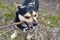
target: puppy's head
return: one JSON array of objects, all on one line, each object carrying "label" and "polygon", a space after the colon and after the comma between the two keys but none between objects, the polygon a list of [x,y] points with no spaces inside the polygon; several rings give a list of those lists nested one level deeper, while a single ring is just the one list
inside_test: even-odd
[{"label": "puppy's head", "polygon": [[18,15],[18,17],[20,21],[23,21],[27,23],[31,26],[37,26],[38,22],[37,19],[38,15],[36,11],[34,11],[34,8],[28,8],[25,6],[17,6],[18,11],[17,9]]},{"label": "puppy's head", "polygon": [[20,20],[20,21],[24,21],[30,24],[33,24],[33,26],[36,26],[38,23],[37,19],[38,15],[35,11],[32,11],[32,13],[28,12],[27,13],[23,15],[19,14],[18,16]]}]

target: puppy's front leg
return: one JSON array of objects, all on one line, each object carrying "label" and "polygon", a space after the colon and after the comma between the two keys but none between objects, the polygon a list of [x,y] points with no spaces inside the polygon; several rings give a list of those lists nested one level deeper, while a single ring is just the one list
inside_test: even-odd
[{"label": "puppy's front leg", "polygon": [[14,30],[14,33],[10,36],[12,37],[9,37],[13,39],[16,38],[18,34],[18,30]]},{"label": "puppy's front leg", "polygon": [[29,33],[28,32],[27,39],[28,40],[30,40],[31,39],[33,35]]}]

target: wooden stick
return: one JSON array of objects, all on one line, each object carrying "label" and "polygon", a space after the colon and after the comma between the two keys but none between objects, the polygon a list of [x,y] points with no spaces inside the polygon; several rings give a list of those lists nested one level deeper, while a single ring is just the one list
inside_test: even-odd
[{"label": "wooden stick", "polygon": [[[22,23],[24,22],[18,22],[14,23],[11,23],[7,25],[3,26],[0,26],[0,30],[9,26],[17,25]],[[38,17],[39,18],[45,17],[50,15],[52,14],[46,14]],[[12,30],[13,29],[11,29],[7,31],[2,33],[3,34],[0,34],[1,35],[8,32]]]},{"label": "wooden stick", "polygon": [[53,14],[44,14],[44,15],[37,17],[40,18],[52,15]]},{"label": "wooden stick", "polygon": [[[17,22],[15,23],[11,23],[7,25],[3,26],[0,26],[0,29],[3,28],[10,26],[17,25],[22,23],[24,22]],[[45,17],[50,15],[52,14],[46,14],[38,17],[39,18]]]},{"label": "wooden stick", "polygon": [[0,26],[0,29],[5,28],[9,26],[17,25],[22,23],[24,22],[17,22],[15,23],[11,23],[7,25],[3,26]]},{"label": "wooden stick", "polygon": [[[0,30],[9,26],[17,25],[22,23],[24,22],[18,22],[14,23],[11,23],[7,25],[3,26],[0,27]],[[8,30],[0,34],[0,36],[6,33],[11,31],[13,29],[9,29],[11,30]]]},{"label": "wooden stick", "polygon": [[11,31],[12,29],[9,30],[4,32],[0,34],[0,36],[6,33]]}]

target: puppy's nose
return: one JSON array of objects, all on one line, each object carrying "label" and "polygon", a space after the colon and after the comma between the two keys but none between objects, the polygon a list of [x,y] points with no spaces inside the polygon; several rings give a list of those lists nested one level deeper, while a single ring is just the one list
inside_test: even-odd
[{"label": "puppy's nose", "polygon": [[37,26],[38,22],[34,21],[33,24],[33,26]]}]

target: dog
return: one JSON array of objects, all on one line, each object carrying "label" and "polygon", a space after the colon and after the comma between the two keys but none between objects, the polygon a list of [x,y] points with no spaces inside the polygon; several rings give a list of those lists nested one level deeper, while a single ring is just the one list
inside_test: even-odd
[{"label": "dog", "polygon": [[[17,4],[16,8],[17,6],[16,16],[14,22],[22,22],[23,20],[23,23],[22,24],[14,25],[23,31],[24,32],[28,31],[26,30],[30,30],[34,29],[34,27],[38,25],[37,16],[38,18],[38,14],[37,11],[38,13],[39,4],[38,0],[25,0],[22,5]],[[15,38],[17,36],[18,32],[17,30],[14,30],[14,32],[11,36],[11,38]],[[30,36],[27,38],[28,39]]]}]

